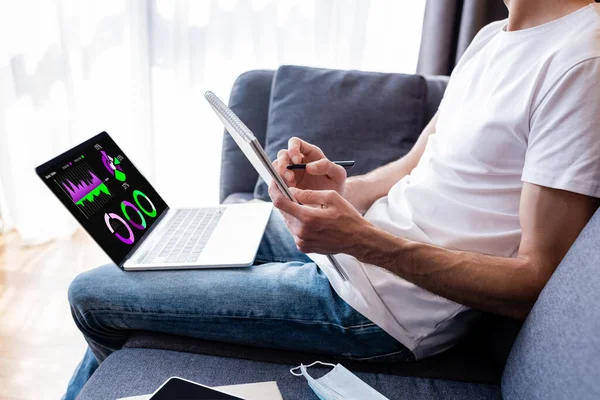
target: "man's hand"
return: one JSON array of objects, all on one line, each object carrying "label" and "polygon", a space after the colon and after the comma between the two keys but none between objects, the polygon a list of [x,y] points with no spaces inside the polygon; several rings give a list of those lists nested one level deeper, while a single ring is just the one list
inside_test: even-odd
[{"label": "man's hand", "polygon": [[[346,172],[344,168],[328,160],[323,153],[321,149],[298,138],[294,137],[288,141],[288,149],[279,151],[277,160],[272,163],[289,187],[297,187],[301,189],[326,190],[333,190],[341,194],[344,193],[346,177]],[[288,170],[286,166],[293,163],[295,164],[306,163],[306,169],[302,170]]]},{"label": "man's hand", "polygon": [[269,186],[269,193],[275,207],[281,210],[288,228],[293,235],[298,249],[305,253],[336,254],[341,253],[352,254],[356,247],[368,241],[368,233],[372,225],[358,213],[359,212],[337,192],[332,190],[303,190],[291,187],[292,194],[301,204],[294,203],[284,196],[274,182]]}]

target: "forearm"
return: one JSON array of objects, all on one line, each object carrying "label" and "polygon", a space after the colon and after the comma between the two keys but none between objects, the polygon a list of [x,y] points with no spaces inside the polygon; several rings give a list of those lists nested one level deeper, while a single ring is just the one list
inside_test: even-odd
[{"label": "forearm", "polygon": [[400,159],[377,169],[367,174],[347,179],[343,197],[350,202],[358,211],[364,214],[376,200],[387,195],[392,186],[412,171],[417,165],[425,150],[430,135],[434,134],[438,118],[437,112],[420,135],[417,141],[409,153]]},{"label": "forearm", "polygon": [[387,195],[392,186],[411,172],[414,167],[414,162],[407,156],[377,169],[367,174],[349,178],[346,183],[344,192],[344,196],[359,212],[364,213],[378,199]]},{"label": "forearm", "polygon": [[393,235],[371,225],[362,236],[362,243],[353,255],[363,262],[381,267],[425,289],[461,304],[475,308],[517,318],[525,318],[549,277],[528,260],[523,258],[510,258],[491,256],[478,253],[450,250],[426,244],[413,242]]}]

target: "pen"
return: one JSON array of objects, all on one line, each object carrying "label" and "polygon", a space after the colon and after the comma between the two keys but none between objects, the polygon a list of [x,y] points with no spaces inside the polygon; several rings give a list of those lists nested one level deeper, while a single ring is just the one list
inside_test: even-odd
[{"label": "pen", "polygon": [[[351,160],[347,161],[333,161],[334,164],[339,165],[345,168],[346,169],[348,169],[354,166],[355,162],[354,160]],[[303,169],[307,168],[305,163],[300,163],[302,164],[293,164],[287,165],[286,169],[292,170],[299,169]]]}]

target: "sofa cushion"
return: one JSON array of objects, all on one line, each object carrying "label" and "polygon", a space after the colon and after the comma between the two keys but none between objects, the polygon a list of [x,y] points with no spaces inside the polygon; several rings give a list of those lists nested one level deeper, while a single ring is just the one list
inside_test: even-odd
[{"label": "sofa cushion", "polygon": [[[304,400],[317,399],[303,378],[294,376],[289,373],[292,364],[284,365],[161,350],[131,349],[124,349],[110,355],[100,366],[85,386],[80,395],[79,400],[103,400],[151,393],[171,376],[177,376],[195,381],[210,386],[215,386],[270,381],[276,381],[285,400]],[[356,375],[387,397],[391,399],[501,399],[499,386],[493,385],[473,384],[422,378],[412,378],[357,372]],[[320,377],[330,369],[316,368],[308,371],[315,377]]]},{"label": "sofa cushion", "polygon": [[502,380],[502,391],[505,399],[600,399],[600,214],[599,210],[580,235],[544,289],[522,328],[509,357]]},{"label": "sofa cushion", "polygon": [[149,332],[137,331],[132,333],[125,344],[125,348],[143,348],[176,351],[281,364],[292,364],[309,363],[317,359],[331,363],[340,362],[355,371],[452,380],[478,383],[499,384],[505,361],[519,326],[507,329],[513,325],[506,321],[486,314],[476,324],[472,332],[456,346],[445,352],[417,362],[403,363],[381,361],[375,362],[340,360],[323,355],[256,347],[227,343],[219,343],[206,340]]},{"label": "sofa cushion", "polygon": [[[424,78],[417,75],[388,74],[354,71],[343,71],[293,66],[282,66],[277,71],[273,81],[266,135],[266,153],[273,161],[280,149],[285,148],[290,137],[297,136],[320,147],[331,160],[356,160],[356,165],[349,171],[349,175],[363,174],[400,157],[410,150],[421,132],[425,115],[425,105],[427,90]],[[269,200],[266,185],[259,179],[255,191],[255,197]]]}]

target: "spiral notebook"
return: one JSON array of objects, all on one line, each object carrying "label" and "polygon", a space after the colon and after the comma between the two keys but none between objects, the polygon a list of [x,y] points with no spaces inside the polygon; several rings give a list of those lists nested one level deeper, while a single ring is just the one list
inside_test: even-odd
[{"label": "spiral notebook", "polygon": [[[267,185],[274,181],[283,194],[291,201],[298,203],[290,191],[287,185],[273,166],[267,155],[259,142],[247,126],[237,117],[233,111],[218,98],[213,92],[207,91],[205,94],[205,98],[208,102],[224,125],[227,131]],[[333,255],[326,255],[329,263],[345,282],[349,282],[349,277]]]}]

